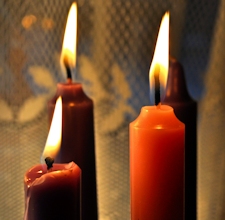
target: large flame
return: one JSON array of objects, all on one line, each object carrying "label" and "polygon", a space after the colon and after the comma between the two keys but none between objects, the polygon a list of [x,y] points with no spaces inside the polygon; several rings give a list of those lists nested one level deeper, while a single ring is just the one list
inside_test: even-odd
[{"label": "large flame", "polygon": [[61,96],[57,99],[54,112],[51,125],[46,143],[42,156],[42,161],[46,158],[48,157],[55,158],[59,150],[61,145],[62,121],[62,100]]},{"label": "large flame", "polygon": [[[169,58],[169,12],[166,12],[162,19],[160,28],[157,41],[153,58],[149,72],[149,78],[151,93],[154,93],[154,76],[155,74],[159,74],[160,86],[161,90],[164,90],[166,86],[168,74]],[[155,72],[157,71],[158,73]]]},{"label": "large flame", "polygon": [[66,27],[65,31],[63,44],[61,56],[61,62],[62,64],[66,64],[70,67],[75,67],[76,63],[76,53],[77,35],[77,4],[75,3],[73,3],[71,7],[68,15]]}]

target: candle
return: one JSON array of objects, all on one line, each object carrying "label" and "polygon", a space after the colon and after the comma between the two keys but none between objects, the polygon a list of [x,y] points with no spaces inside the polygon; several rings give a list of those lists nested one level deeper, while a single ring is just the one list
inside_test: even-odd
[{"label": "candle", "polygon": [[[145,220],[149,219],[160,220],[179,220],[183,219],[184,211],[184,128],[184,124],[177,119],[171,106],[163,105],[159,104],[155,106],[146,106],[142,107],[141,112],[137,119],[130,123],[129,131],[130,133],[130,173],[131,195],[131,220],[141,219]],[[160,86],[164,85],[167,80],[159,80],[164,77],[168,69],[168,51],[164,50],[168,48],[168,42],[161,36],[168,37],[169,17],[167,12],[162,21],[160,29],[155,52],[150,71],[150,75],[151,83],[158,80],[160,81]],[[165,49],[161,52],[163,56],[157,56],[159,47]],[[165,47],[158,46],[163,42],[167,42]],[[160,91],[159,86],[155,85],[155,90]],[[159,60],[163,58],[166,60]]]},{"label": "candle", "polygon": [[52,122],[45,148],[41,159],[46,161],[46,165],[42,164],[36,165],[29,169],[25,174],[24,178],[25,200],[25,209],[24,220],[51,220],[55,219],[74,220],[80,220],[80,192],[81,170],[73,161],[67,164],[53,164],[55,157],[60,146],[61,138],[61,129],[62,113],[61,98],[58,98]]},{"label": "candle", "polygon": [[196,136],[197,132],[197,125],[196,127],[197,119],[197,103],[189,96],[186,85],[183,68],[181,64],[175,59],[171,58],[170,63],[166,93],[165,97],[162,103],[169,105],[174,108],[174,111],[177,118],[185,124],[185,219],[196,219],[196,202],[197,172],[197,150],[196,146],[197,138]]},{"label": "candle", "polygon": [[82,172],[82,220],[98,220],[97,209],[96,177],[95,156],[94,130],[93,101],[83,92],[82,84],[74,82],[72,80],[71,68],[75,66],[76,59],[75,56],[76,51],[75,48],[74,39],[76,39],[76,32],[71,31],[77,25],[75,23],[77,15],[76,4],[74,3],[71,8],[68,17],[61,58],[62,63],[66,68],[68,81],[64,83],[57,83],[57,90],[55,96],[48,102],[48,109],[49,119],[51,120],[53,111],[54,111],[56,99],[60,96],[62,96],[62,107],[63,111],[62,114],[63,118],[62,131],[62,139],[61,148],[58,155],[55,160],[57,163],[66,163],[73,161],[81,168]]},{"label": "candle", "polygon": [[37,165],[33,167],[27,171],[24,178],[26,199],[25,200],[25,220],[49,220],[53,219],[76,220],[80,220],[80,174],[81,172],[79,167],[74,163],[72,162],[68,164],[54,164],[51,172],[47,172],[47,169],[41,165]]}]

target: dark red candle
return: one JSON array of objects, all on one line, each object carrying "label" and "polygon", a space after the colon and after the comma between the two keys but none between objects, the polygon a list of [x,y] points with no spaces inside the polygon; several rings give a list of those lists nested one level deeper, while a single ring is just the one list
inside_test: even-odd
[{"label": "dark red candle", "polygon": [[82,172],[82,220],[97,220],[97,206],[96,183],[95,151],[94,136],[93,103],[91,99],[87,97],[83,91],[81,83],[71,83],[61,83],[57,84],[57,90],[56,94],[53,98],[48,104],[49,117],[51,121],[52,116],[55,106],[56,99],[60,96],[62,97],[62,137],[61,148],[55,160],[58,163],[67,163],[73,160],[81,168]]},{"label": "dark red candle", "polygon": [[80,220],[80,211],[81,207],[80,198],[80,194],[81,170],[73,161],[68,164],[54,164],[54,160],[59,150],[61,142],[62,120],[62,101],[60,97],[57,101],[49,133],[42,156],[42,160],[44,163],[34,166],[27,171],[24,177],[25,201],[25,209],[24,220],[73,220]]},{"label": "dark red candle", "polygon": [[60,95],[62,98],[62,136],[61,147],[58,156],[54,159],[58,163],[66,163],[73,161],[82,169],[82,185],[81,189],[82,201],[82,220],[97,220],[97,203],[96,180],[95,150],[94,129],[93,102],[84,92],[81,84],[72,82],[72,70],[75,66],[76,60],[76,34],[77,8],[75,3],[72,4],[68,17],[61,56],[61,62],[65,67],[67,74],[67,83],[57,83],[57,90],[55,96],[48,102],[48,108],[49,120],[51,121],[53,112],[55,107],[56,100]]},{"label": "dark red candle", "polygon": [[47,166],[42,164],[37,165],[29,169],[26,173],[24,177],[25,201],[25,213],[24,220],[62,220],[80,220],[80,185],[81,169],[74,163],[72,162],[68,164],[54,164],[50,172],[47,172]]},{"label": "dark red candle", "polygon": [[184,73],[182,65],[176,60],[171,58],[170,61],[169,68],[168,79],[165,97],[162,103],[173,107],[175,114],[179,120],[185,124],[185,219],[189,219],[193,220],[196,219],[197,203],[196,199],[197,175],[197,147],[196,149],[197,141],[197,107],[197,103],[192,99],[188,93],[186,85]]}]

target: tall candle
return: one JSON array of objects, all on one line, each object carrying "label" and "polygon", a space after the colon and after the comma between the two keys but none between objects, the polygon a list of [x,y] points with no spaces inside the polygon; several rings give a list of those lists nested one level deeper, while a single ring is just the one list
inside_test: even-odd
[{"label": "tall candle", "polygon": [[[171,106],[164,105],[159,104],[156,106],[146,106],[142,107],[141,112],[137,119],[131,123],[129,128],[130,134],[130,173],[131,195],[131,220],[141,219],[145,220],[149,219],[160,220],[179,220],[183,219],[184,213],[184,132],[185,128],[184,124],[177,119]],[[163,19],[160,29],[155,52],[150,70],[150,79],[155,78],[155,90],[158,94],[160,90],[159,86],[164,84],[159,80],[160,76],[165,75],[168,69],[168,51],[161,50],[161,53],[167,54],[164,60],[160,60],[163,56],[159,56],[158,48],[168,49],[168,45],[160,47],[161,41],[166,42],[161,36],[168,36],[169,16],[167,13]],[[158,97],[156,101],[158,104]]]},{"label": "tall candle", "polygon": [[24,177],[25,201],[25,209],[24,220],[54,220],[58,219],[71,220],[80,220],[80,195],[81,169],[73,162],[66,164],[54,164],[54,159],[60,146],[61,139],[62,109],[61,98],[58,98],[49,134],[43,154],[42,159],[45,159],[47,165],[43,164],[35,165],[27,171]]},{"label": "tall candle", "polygon": [[[72,82],[71,68],[75,65],[76,59],[75,60],[76,55],[75,44],[70,44],[76,37],[76,33],[74,33],[75,37],[71,36],[71,30],[73,30],[75,25],[72,21],[76,20],[76,12],[72,5],[68,18],[65,34],[61,58],[62,62],[66,68],[68,79],[66,83],[57,83],[57,90],[55,96],[48,102],[48,108],[49,120],[51,121],[53,111],[54,111],[56,99],[60,96],[62,97],[62,119],[63,117],[62,126],[62,139],[60,151],[55,161],[58,163],[67,163],[73,160],[82,169],[82,220],[98,220],[97,205],[96,178],[95,147],[94,132],[93,102],[84,92],[81,84],[76,82]],[[75,17],[71,16],[72,13]]]},{"label": "tall candle", "polygon": [[58,96],[62,96],[63,103],[62,104],[63,111],[62,138],[61,148],[58,155],[55,160],[58,163],[67,163],[73,160],[81,168],[82,172],[82,220],[97,219],[97,206],[96,183],[95,157],[94,132],[93,107],[93,101],[87,97],[83,91],[81,84],[77,83],[59,83],[57,86],[57,90],[56,94],[53,98],[48,104],[49,118],[51,119],[55,106],[55,102]]},{"label": "tall candle", "polygon": [[192,99],[188,93],[186,85],[184,73],[182,65],[175,59],[171,58],[170,63],[168,79],[165,98],[163,99],[162,103],[172,106],[177,117],[181,121],[185,124],[185,219],[190,219],[194,220],[198,217],[196,215],[197,207],[197,199],[196,195],[197,187],[197,134],[197,103]]}]

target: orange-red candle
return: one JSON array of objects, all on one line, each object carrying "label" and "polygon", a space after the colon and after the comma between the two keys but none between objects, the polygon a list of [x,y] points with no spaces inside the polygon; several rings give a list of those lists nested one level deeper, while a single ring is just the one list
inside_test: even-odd
[{"label": "orange-red candle", "polygon": [[141,109],[141,112],[137,119],[130,124],[130,165],[131,201],[131,220],[146,220],[150,219],[159,220],[179,220],[183,219],[184,191],[184,124],[177,119],[171,107],[164,105],[158,106],[146,106]]},{"label": "orange-red candle", "polygon": [[160,101],[161,99],[163,88],[166,84],[168,71],[168,40],[169,28],[169,14],[166,13],[162,21],[154,55],[149,74],[151,89],[153,86],[155,93],[155,106],[146,106],[142,107],[140,115],[131,123],[129,128],[130,136],[130,173],[131,195],[131,220],[182,220],[184,215],[184,136],[185,128],[184,124],[177,119],[175,115],[172,107],[165,105],[161,105]]}]

